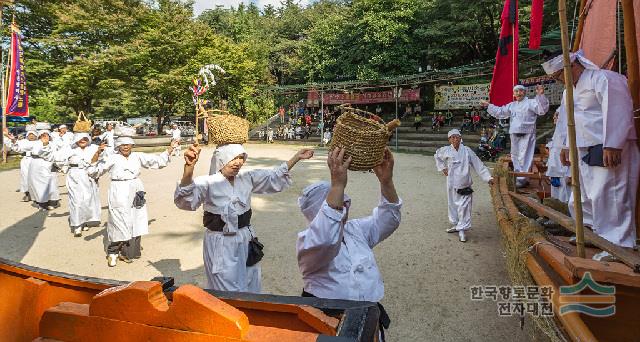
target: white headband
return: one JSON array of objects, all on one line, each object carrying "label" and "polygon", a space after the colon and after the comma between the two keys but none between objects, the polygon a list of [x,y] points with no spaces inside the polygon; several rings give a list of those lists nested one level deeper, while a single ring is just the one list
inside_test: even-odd
[{"label": "white headband", "polygon": [[125,136],[121,136],[116,139],[115,146],[116,148],[120,146],[121,145],[135,145],[135,144],[134,140],[130,137]]},{"label": "white headband", "polygon": [[[563,69],[564,63],[563,55],[561,54],[542,64],[544,71],[549,75],[553,74]],[[570,54],[570,62],[573,63],[576,59],[587,69],[597,70],[601,69],[591,61],[584,57],[584,53],[583,50],[577,50],[579,51]]]},{"label": "white headband", "polygon": [[462,136],[461,135],[461,134],[459,130],[457,129],[453,129],[448,132],[448,138],[454,135]]}]

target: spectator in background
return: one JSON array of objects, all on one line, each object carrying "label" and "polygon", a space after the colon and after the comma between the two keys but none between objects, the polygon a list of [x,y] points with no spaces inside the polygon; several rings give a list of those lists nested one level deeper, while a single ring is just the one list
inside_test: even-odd
[{"label": "spectator in background", "polygon": [[419,113],[415,113],[414,120],[414,126],[417,133],[419,129],[422,125],[422,117]]},{"label": "spectator in background", "polygon": [[453,118],[453,113],[449,110],[447,110],[445,117],[446,125],[451,127]]},{"label": "spectator in background", "polygon": [[465,112],[460,130],[461,132],[470,131],[472,123],[471,121],[471,117],[469,112]]},{"label": "spectator in background", "polygon": [[278,112],[278,114],[280,118],[280,122],[283,123],[284,123],[285,119],[285,110],[283,106],[280,106]]},{"label": "spectator in background", "polygon": [[[442,113],[438,113],[437,117],[438,123],[439,128],[443,127],[445,123],[445,118],[443,114]],[[439,129],[438,130],[439,132]]]},{"label": "spectator in background", "polygon": [[476,132],[480,126],[480,115],[478,111],[474,111],[474,113],[472,117],[472,127],[473,132]]}]

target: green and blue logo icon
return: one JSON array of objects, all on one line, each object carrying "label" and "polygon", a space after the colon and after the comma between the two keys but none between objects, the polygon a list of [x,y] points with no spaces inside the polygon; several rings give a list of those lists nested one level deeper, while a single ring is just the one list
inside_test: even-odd
[{"label": "green and blue logo icon", "polygon": [[[615,293],[616,291],[615,286],[608,286],[600,284],[594,280],[590,272],[585,272],[580,282],[574,285],[564,286],[560,286],[559,305],[560,303],[559,312],[561,315],[569,313],[576,312],[596,317],[608,317],[614,315],[616,311],[615,302],[616,302]],[[579,293],[588,288],[596,294],[584,295]],[[597,304],[597,306],[592,305]]]}]

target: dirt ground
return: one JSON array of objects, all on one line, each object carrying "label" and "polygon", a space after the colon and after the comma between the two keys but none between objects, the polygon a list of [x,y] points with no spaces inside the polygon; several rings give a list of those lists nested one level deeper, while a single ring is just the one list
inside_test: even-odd
[{"label": "dirt ground", "polygon": [[[476,177],[473,213],[473,226],[466,244],[459,243],[456,234],[444,233],[448,227],[445,178],[436,171],[433,157],[398,153],[396,157],[395,182],[399,194],[404,201],[401,226],[394,234],[374,249],[385,283],[385,295],[383,302],[392,320],[388,341],[529,341],[531,321],[526,320],[524,331],[519,328],[519,319],[498,317],[496,303],[491,301],[471,301],[469,288],[474,285],[508,285],[499,233],[490,200],[489,189]],[[122,280],[146,280],[159,275],[174,277],[177,283],[205,284],[202,254],[202,208],[196,212],[180,211],[173,203],[173,192],[182,172],[183,160],[174,157],[167,168],[160,170],[144,170],[141,177],[146,187],[151,233],[142,239],[144,249],[142,258],[131,264],[120,263],[114,268],[107,267],[105,256],[106,232],[104,224],[87,232],[80,238],[74,238],[69,230],[67,198],[63,177],[59,176],[62,206],[49,212],[41,212],[27,203],[20,202],[21,194],[16,191],[19,180],[19,170],[0,171],[0,191],[2,202],[0,209],[0,256],[6,258],[42,268],[89,276]],[[305,227],[305,220],[295,204],[301,189],[312,182],[328,178],[325,150],[317,150],[314,159],[299,163],[293,171],[294,185],[285,192],[273,195],[255,196],[252,201],[254,212],[252,221],[265,247],[265,257],[262,262],[263,292],[272,294],[297,295],[301,292],[302,284],[295,256],[296,233]],[[350,217],[367,216],[380,198],[377,180],[372,173],[351,172],[347,193],[353,198]],[[247,148],[249,155],[247,168],[272,168],[293,155],[300,146],[249,144]],[[206,148],[197,166],[196,175],[206,174],[212,149]],[[103,211],[102,220],[106,222],[108,177],[103,177],[100,182]]]}]

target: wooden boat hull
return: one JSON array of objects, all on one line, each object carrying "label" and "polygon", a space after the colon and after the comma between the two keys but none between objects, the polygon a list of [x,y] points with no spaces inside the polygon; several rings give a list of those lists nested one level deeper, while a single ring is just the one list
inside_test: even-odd
[{"label": "wooden boat hull", "polygon": [[[545,210],[541,204],[536,207],[531,198],[544,192],[533,190],[530,197],[516,194],[514,189],[510,189],[507,180],[515,175],[509,172],[509,157],[500,160],[496,168],[495,177],[496,182],[492,189],[492,195],[500,229],[506,249],[515,248],[515,241],[527,240],[523,246],[518,246],[513,255],[522,255],[522,260],[506,261],[511,264],[518,263],[525,268],[532,280],[532,285],[551,286],[554,292],[551,299],[553,306],[555,321],[563,337],[575,341],[640,341],[640,325],[632,323],[640,316],[640,274],[627,265],[617,262],[606,263],[589,259],[600,249],[587,248],[587,259],[575,257],[575,247],[569,244],[566,238],[549,235],[532,218],[524,216],[521,209],[524,204],[529,204],[540,216],[551,217],[557,220],[570,220],[549,208]],[[596,317],[577,312],[561,314],[558,308],[567,303],[560,293],[560,287],[578,284],[587,271],[598,284],[606,286],[615,286],[615,314],[608,317]],[[578,294],[585,296],[599,294],[587,288]],[[524,224],[538,227],[523,235]],[[604,307],[610,304],[592,304],[593,307]],[[553,340],[563,338],[558,336],[551,336]],[[591,297],[583,297],[587,302]]]},{"label": "wooden boat hull", "polygon": [[172,278],[156,278],[151,281],[129,282],[85,277],[50,271],[0,259],[0,341],[138,341],[142,340],[167,341],[256,341],[374,341],[377,337],[379,310],[376,303],[212,291],[204,290],[192,285],[174,286]]}]

